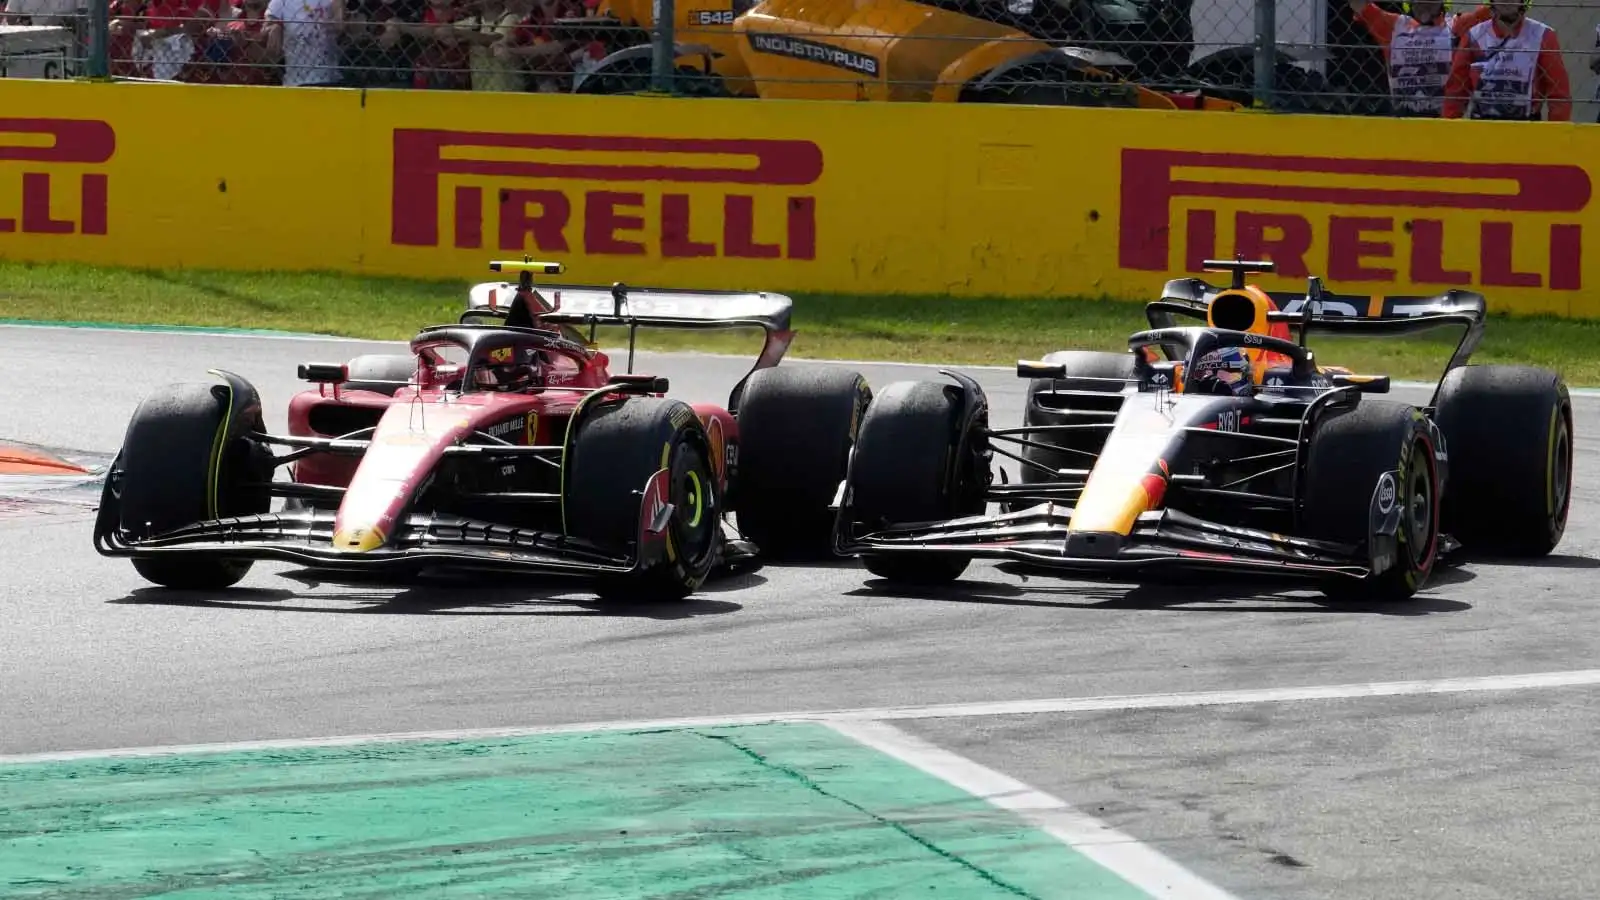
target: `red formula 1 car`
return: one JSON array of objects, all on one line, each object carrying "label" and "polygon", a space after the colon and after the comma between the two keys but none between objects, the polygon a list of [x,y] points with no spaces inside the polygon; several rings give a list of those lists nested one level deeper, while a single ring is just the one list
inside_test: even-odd
[{"label": "red formula 1 car", "polygon": [[[101,554],[127,557],[147,580],[169,587],[216,589],[237,583],[257,559],[284,560],[332,570],[451,568],[514,570],[588,577],[602,596],[681,598],[695,591],[718,566],[749,565],[753,555],[786,558],[828,554],[833,518],[830,506],[871,392],[860,373],[831,367],[776,367],[792,339],[789,297],[766,293],[695,292],[533,285],[533,273],[559,274],[560,263],[491,263],[493,271],[518,271],[518,281],[478,284],[459,323],[425,328],[410,341],[410,355],[359,357],[342,364],[302,364],[299,376],[317,385],[289,401],[289,435],[266,434],[258,392],[237,374],[212,370],[224,383],[172,385],[143,400],[107,476],[93,540]],[[633,336],[640,325],[688,328],[761,327],[767,339],[753,369],[733,388],[727,407],[669,399],[667,378],[633,373]],[[629,374],[616,374],[591,339],[600,324],[630,327]],[[273,480],[279,466],[289,466],[293,480]],[[741,540],[730,533],[728,513],[735,513]]]}]

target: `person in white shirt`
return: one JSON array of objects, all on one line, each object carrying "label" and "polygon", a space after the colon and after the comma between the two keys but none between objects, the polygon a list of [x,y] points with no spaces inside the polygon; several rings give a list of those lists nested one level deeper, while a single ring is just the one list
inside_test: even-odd
[{"label": "person in white shirt", "polygon": [[343,83],[339,37],[344,21],[344,0],[270,0],[266,14],[267,24],[265,28],[269,53],[282,56],[284,61],[283,86],[338,86]]}]

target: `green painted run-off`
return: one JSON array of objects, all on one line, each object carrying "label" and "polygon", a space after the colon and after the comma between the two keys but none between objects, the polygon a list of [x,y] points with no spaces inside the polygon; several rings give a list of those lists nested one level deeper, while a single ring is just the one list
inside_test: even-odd
[{"label": "green painted run-off", "polygon": [[1052,898],[1115,900],[1145,896],[1113,874],[1003,810],[818,724],[783,724],[633,733],[562,734],[490,741],[365,744],[356,746],[162,756],[0,766],[0,896],[196,898],[490,896],[585,898],[795,897]]}]

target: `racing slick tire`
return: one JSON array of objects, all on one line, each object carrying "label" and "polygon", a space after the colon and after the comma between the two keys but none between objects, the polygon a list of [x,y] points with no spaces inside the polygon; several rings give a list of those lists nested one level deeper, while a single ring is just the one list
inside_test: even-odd
[{"label": "racing slick tire", "polygon": [[709,437],[691,407],[681,401],[654,397],[631,397],[582,413],[567,458],[562,504],[566,533],[610,548],[625,549],[637,543],[641,517],[642,490],[649,478],[662,467],[670,468],[667,499],[675,508],[667,527],[667,551],[663,559],[637,573],[601,578],[595,586],[601,599],[625,601],[682,600],[700,588],[718,558],[722,540],[722,498],[716,484]]},{"label": "racing slick tire", "polygon": [[[890,384],[876,396],[863,417],[850,473],[853,516],[871,529],[981,514],[985,510],[986,462],[973,451],[957,457],[963,431],[987,422],[961,423],[961,392],[955,385],[929,381],[903,381]],[[971,556],[940,551],[925,553],[862,554],[863,565],[871,573],[892,582],[925,585],[955,581],[970,565]]]},{"label": "racing slick tire", "polygon": [[[1045,356],[1042,362],[1064,365],[1067,377],[1059,379],[1032,379],[1028,385],[1024,408],[1024,426],[1044,426],[1106,424],[1111,419],[1103,413],[1115,411],[1120,404],[1121,385],[1088,379],[1131,379],[1135,377],[1133,354],[1092,351],[1058,351]],[[1023,435],[1031,441],[1056,445],[1064,450],[1047,450],[1024,445],[1021,455],[1025,460],[1052,468],[1090,468],[1094,458],[1083,454],[1099,454],[1110,429],[1082,429],[1073,431],[1045,432]],[[1051,390],[1074,390],[1104,392],[1110,395],[1104,403],[1082,398],[1054,399],[1046,392]],[[1049,482],[1054,479],[1033,465],[1025,464],[1019,467],[1021,483]]]},{"label": "racing slick tire", "polygon": [[[246,481],[264,485],[272,479],[272,464],[267,450],[240,438],[222,444],[228,412],[228,390],[220,385],[187,383],[169,386],[147,396],[130,419],[116,466],[119,526],[135,538],[151,536],[202,520],[261,514],[270,510],[271,496],[269,488],[246,488]],[[134,569],[147,580],[171,589],[218,590],[236,585],[251,569],[254,561],[181,555],[131,559]],[[213,470],[213,453],[218,451],[217,466]]]},{"label": "racing slick tire", "polygon": [[1381,515],[1398,506],[1399,521],[1393,559],[1385,570],[1361,580],[1340,576],[1325,583],[1324,593],[1340,599],[1406,600],[1426,585],[1439,554],[1441,478],[1432,427],[1419,409],[1408,404],[1363,400],[1355,406],[1331,410],[1316,424],[1310,440],[1302,490],[1302,532],[1309,538],[1359,545],[1377,567],[1372,540],[1374,504]]},{"label": "racing slick tire", "polygon": [[835,518],[831,504],[845,476],[862,417],[873,396],[865,378],[857,371],[822,367],[772,367],[755,371],[743,387],[737,414],[738,437],[733,498],[738,530],[767,557],[792,560],[830,557]]},{"label": "racing slick tire", "polygon": [[1435,419],[1444,435],[1449,477],[1442,507],[1442,527],[1468,551],[1515,557],[1548,556],[1564,537],[1572,493],[1573,419],[1568,388],[1558,374],[1541,368],[1509,365],[1468,365],[1451,370],[1441,382]]},{"label": "racing slick tire", "polygon": [[417,375],[417,361],[413,356],[371,354],[355,357],[347,362],[348,381],[341,386],[341,390],[363,390],[393,396],[399,388],[406,385]]}]

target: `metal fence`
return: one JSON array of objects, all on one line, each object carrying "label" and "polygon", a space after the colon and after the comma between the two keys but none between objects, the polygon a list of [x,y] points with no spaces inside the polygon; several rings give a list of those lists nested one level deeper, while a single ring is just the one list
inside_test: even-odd
[{"label": "metal fence", "polygon": [[[1571,119],[1593,123],[1600,114],[1600,0],[1444,7],[1454,24],[1433,34],[1413,29],[1426,4],[1356,0],[608,0],[119,0],[83,7],[80,0],[8,0],[0,33],[0,73],[10,77],[110,77],[235,84],[607,94],[653,91],[705,96],[1203,108],[1246,106],[1282,111],[1391,116],[1435,113],[1445,85],[1462,98],[1477,90],[1475,105],[1450,104],[1449,115],[1488,108],[1484,98],[1518,73],[1530,74],[1540,93],[1569,98]],[[1527,26],[1512,39],[1491,32],[1472,40],[1503,7],[1544,23],[1560,49],[1550,53]],[[1432,94],[1433,109],[1406,97]],[[1477,55],[1460,51],[1463,41],[1483,47]]]}]

